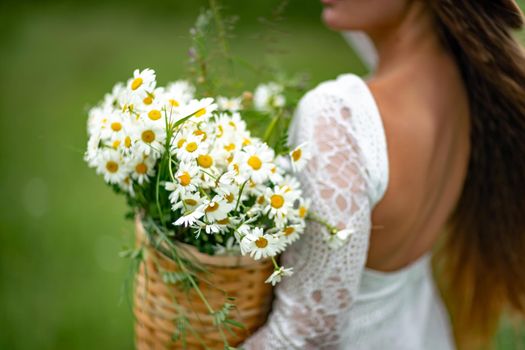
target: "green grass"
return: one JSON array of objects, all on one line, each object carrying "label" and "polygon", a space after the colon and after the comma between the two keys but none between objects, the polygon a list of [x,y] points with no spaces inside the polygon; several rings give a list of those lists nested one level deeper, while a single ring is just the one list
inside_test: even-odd
[{"label": "green grass", "polygon": [[[122,297],[122,289],[128,273],[128,262],[118,258],[118,252],[132,241],[132,224],[124,219],[125,205],[82,160],[86,139],[86,108],[100,99],[115,82],[126,79],[136,67],[156,69],[161,84],[184,76],[186,69],[186,51],[189,45],[187,32],[198,9],[187,6],[184,13],[150,10],[141,12],[137,5],[117,1],[113,5],[75,6],[65,1],[44,5],[26,2],[14,7],[4,6],[0,12],[0,92],[0,349],[130,349],[133,345],[133,318],[129,304]],[[286,51],[279,59],[287,72],[309,72],[314,84],[348,71],[364,74],[364,69],[339,35],[325,29],[316,16],[307,14],[286,24],[281,46]],[[240,20],[241,28],[234,43],[234,51],[253,62],[258,62],[264,51],[255,34],[260,28],[254,22]],[[500,349],[515,349],[517,338],[502,332]],[[257,77],[241,74],[252,85]],[[258,9],[266,8],[259,2]]]}]

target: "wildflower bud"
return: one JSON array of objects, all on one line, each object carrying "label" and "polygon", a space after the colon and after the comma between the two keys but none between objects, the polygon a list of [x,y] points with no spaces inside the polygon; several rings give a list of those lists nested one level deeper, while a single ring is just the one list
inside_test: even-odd
[{"label": "wildflower bud", "polygon": [[253,99],[253,94],[251,92],[247,91],[245,91],[244,93],[243,91],[242,97],[243,101],[248,102],[252,101]]},{"label": "wildflower bud", "polygon": [[203,76],[199,76],[197,79],[197,83],[202,84],[205,82],[205,78]]}]

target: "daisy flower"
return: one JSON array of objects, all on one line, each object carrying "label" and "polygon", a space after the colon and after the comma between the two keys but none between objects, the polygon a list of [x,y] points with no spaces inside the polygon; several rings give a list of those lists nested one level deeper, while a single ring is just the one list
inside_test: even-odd
[{"label": "daisy flower", "polygon": [[[234,206],[236,205],[236,204],[240,189],[239,186],[238,186],[234,184],[221,182],[220,183],[220,180],[218,185],[215,189],[218,195],[222,196],[223,199],[228,203]],[[247,196],[243,195],[242,201],[243,200],[247,199]]]},{"label": "daisy flower", "polygon": [[293,273],[293,268],[285,268],[281,266],[272,273],[265,282],[266,283],[271,283],[273,287],[274,286],[282,280],[282,277],[291,276]]},{"label": "daisy flower", "polygon": [[156,77],[155,72],[151,69],[148,68],[141,71],[138,69],[135,70],[132,78],[127,81],[127,87],[132,93],[141,98],[145,98],[148,92],[152,92],[155,88],[156,82]]},{"label": "daisy flower", "polygon": [[223,196],[216,195],[212,200],[205,200],[201,207],[205,214],[208,221],[213,222],[225,219],[228,215],[228,213],[234,209],[236,203],[228,202]]},{"label": "daisy flower", "polygon": [[125,85],[121,82],[117,82],[113,87],[111,93],[105,94],[102,104],[102,108],[107,109],[122,109],[122,103],[127,102],[128,98],[128,92]]},{"label": "daisy flower", "polygon": [[120,188],[126,192],[127,192],[133,197],[135,196],[135,192],[133,187],[133,183],[131,178],[130,176],[126,176],[123,181],[118,184]]},{"label": "daisy flower", "polygon": [[241,252],[243,255],[250,254],[250,256],[256,260],[263,258],[270,257],[277,255],[279,250],[279,242],[277,238],[273,235],[269,234],[265,234],[263,228],[256,227],[249,233],[243,237],[240,243],[241,248]]},{"label": "daisy flower", "polygon": [[216,110],[218,106],[214,102],[214,98],[204,98],[199,100],[195,99],[191,100],[181,111],[182,118],[187,116],[192,115],[192,119],[196,121],[203,121],[210,117],[212,112]]},{"label": "daisy flower", "polygon": [[254,104],[255,108],[259,110],[268,112],[274,109],[284,107],[286,100],[282,94],[284,87],[274,82],[271,82],[266,84],[260,84],[256,89],[254,95]]},{"label": "daisy flower", "polygon": [[157,157],[164,152],[164,144],[166,136],[165,129],[160,125],[153,123],[149,123],[145,122],[137,125],[134,137],[137,141],[135,145],[138,152],[148,155],[152,155]]},{"label": "daisy flower", "polygon": [[204,199],[200,196],[199,192],[197,192],[193,193],[187,192],[183,194],[182,193],[178,201],[172,206],[172,211],[176,211],[180,209],[184,211],[192,211],[198,207],[202,204]]},{"label": "daisy flower", "polygon": [[234,235],[235,237],[238,241],[240,243],[244,237],[251,233],[251,227],[245,222],[234,231]]},{"label": "daisy flower", "polygon": [[296,219],[303,221],[305,220],[308,213],[309,208],[310,204],[310,199],[306,199],[300,198],[300,199],[296,201],[298,205],[294,206],[293,214],[293,218]]},{"label": "daisy flower", "polygon": [[195,88],[192,84],[185,80],[179,80],[168,84],[165,90],[165,98],[171,106],[176,107],[188,104],[194,97],[195,92]]},{"label": "daisy flower", "polygon": [[304,223],[299,223],[301,224],[290,224],[283,227],[280,232],[281,236],[284,237],[285,240],[287,244],[295,242],[300,236],[301,234],[304,230]]},{"label": "daisy flower", "polygon": [[[200,155],[207,154],[209,146],[209,144],[203,141],[203,134],[198,134],[196,135],[192,133],[185,138],[183,137],[179,138],[175,145],[176,146],[175,150],[177,158],[182,161],[188,161],[197,159]],[[208,164],[207,161],[203,163]]]},{"label": "daisy flower", "polygon": [[225,111],[237,112],[238,111],[243,108],[242,107],[242,97],[230,98],[219,96],[217,98],[217,104],[219,109]]},{"label": "daisy flower", "polygon": [[308,144],[306,142],[301,144],[294,149],[289,153],[291,161],[292,166],[295,172],[300,171],[304,168],[308,161],[311,157],[310,149],[306,147],[304,147]]},{"label": "daisy flower", "polygon": [[114,113],[114,112],[108,116],[106,120],[107,120],[102,127],[101,132],[101,137],[108,140],[113,141],[122,137],[122,135],[126,133],[125,120],[124,116],[120,113]]},{"label": "daisy flower", "polygon": [[236,225],[238,224],[239,220],[233,217],[226,217],[226,218],[216,221],[214,224],[218,226],[221,233],[225,233],[227,232]]},{"label": "daisy flower", "polygon": [[197,167],[191,163],[180,163],[177,171],[174,176],[176,181],[172,182],[165,182],[165,189],[171,192],[169,196],[170,202],[174,205],[178,202],[180,197],[189,193],[192,193],[196,191],[200,185],[200,181],[198,176],[199,172]]},{"label": "daisy flower", "polygon": [[102,151],[101,157],[99,158],[97,170],[98,173],[103,175],[106,182],[113,184],[117,184],[125,179],[128,175],[128,170],[119,152],[111,149],[107,149]]},{"label": "daisy flower", "polygon": [[145,182],[149,182],[149,177],[151,177],[155,174],[154,169],[155,163],[155,159],[146,156],[137,157],[133,158],[129,164],[131,169],[131,177],[135,180],[141,185]]},{"label": "daisy flower", "polygon": [[264,143],[257,143],[245,147],[244,152],[240,153],[239,168],[240,173],[251,179],[256,183],[261,183],[265,181],[269,178],[273,167],[274,151]]},{"label": "daisy flower", "polygon": [[98,134],[93,134],[89,139],[88,141],[87,150],[84,156],[84,160],[88,163],[89,167],[96,167],[98,166],[99,158],[100,157],[102,152],[100,148],[99,149],[100,139],[100,135]]},{"label": "daisy flower", "polygon": [[101,133],[102,128],[106,126],[107,122],[107,116],[113,111],[109,109],[97,106],[90,109],[88,113],[88,120],[87,125],[88,135],[90,136]]},{"label": "daisy flower", "polygon": [[292,192],[287,191],[280,187],[276,187],[275,189],[267,188],[265,194],[267,202],[267,206],[265,207],[264,212],[266,214],[271,218],[273,218],[275,222],[278,227],[282,227],[286,220],[289,213],[293,208],[294,197]]},{"label": "daisy flower", "polygon": [[330,248],[335,249],[342,247],[352,234],[354,230],[348,229],[342,229],[344,230],[340,230],[334,234],[331,234],[325,238],[325,240]]},{"label": "daisy flower", "polygon": [[144,111],[141,115],[141,119],[146,122],[153,123],[158,123],[162,126],[166,125],[165,124],[166,110],[165,106],[163,106],[162,101],[151,102],[151,105],[145,106]]},{"label": "daisy flower", "polygon": [[221,231],[221,226],[215,223],[208,223],[202,222],[202,225],[201,230],[203,227],[207,235],[208,234],[213,234],[220,233]]},{"label": "daisy flower", "polygon": [[152,108],[156,105],[158,106],[162,106],[162,100],[164,88],[158,87],[153,90],[147,91],[145,96],[136,96],[134,101],[137,105],[137,110],[144,111]]},{"label": "daisy flower", "polygon": [[187,227],[192,225],[196,223],[204,214],[205,213],[200,210],[196,209],[180,217],[174,222],[173,221],[173,225],[178,226],[182,226]]}]

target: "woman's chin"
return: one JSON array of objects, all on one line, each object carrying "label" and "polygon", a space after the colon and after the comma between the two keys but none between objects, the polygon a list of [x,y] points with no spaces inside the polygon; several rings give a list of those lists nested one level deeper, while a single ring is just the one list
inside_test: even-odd
[{"label": "woman's chin", "polygon": [[323,10],[321,16],[322,20],[327,27],[333,30],[339,31],[348,29],[344,24],[344,22],[340,14],[336,9],[332,7],[326,6]]}]

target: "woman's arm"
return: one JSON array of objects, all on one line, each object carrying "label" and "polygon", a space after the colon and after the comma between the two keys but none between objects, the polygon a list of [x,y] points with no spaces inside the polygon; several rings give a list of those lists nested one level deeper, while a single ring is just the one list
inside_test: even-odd
[{"label": "woman's arm", "polygon": [[284,266],[294,266],[294,274],[284,279],[277,287],[272,311],[266,324],[244,343],[244,349],[316,349],[333,347],[341,341],[341,336],[349,322],[349,310],[356,296],[361,275],[366,260],[371,223],[371,205],[368,190],[369,179],[365,161],[352,120],[358,112],[336,95],[327,91],[322,85],[307,94],[300,102],[293,124],[294,143],[310,142],[312,157],[307,166],[299,176],[306,196],[312,198],[311,211],[341,229],[349,229],[353,232],[339,249],[330,249],[325,240],[329,234],[325,226],[309,220],[304,235],[282,257]]}]

